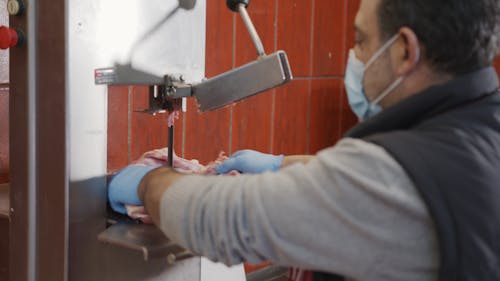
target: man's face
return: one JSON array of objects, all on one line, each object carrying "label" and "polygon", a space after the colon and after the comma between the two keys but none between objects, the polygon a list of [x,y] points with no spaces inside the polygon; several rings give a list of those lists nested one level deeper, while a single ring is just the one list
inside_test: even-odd
[{"label": "man's face", "polygon": [[[381,0],[362,0],[355,21],[355,43],[354,50],[358,59],[366,64],[379,48],[381,48],[385,41],[381,41],[380,34],[378,16],[378,10]],[[366,94],[370,101],[378,97],[391,83],[397,79],[393,73],[391,63],[389,47],[373,64],[369,66],[365,73],[363,84],[365,89]]]}]

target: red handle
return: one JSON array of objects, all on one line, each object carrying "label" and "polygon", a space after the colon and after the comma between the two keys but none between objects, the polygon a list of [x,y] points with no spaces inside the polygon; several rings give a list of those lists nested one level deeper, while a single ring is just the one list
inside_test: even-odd
[{"label": "red handle", "polygon": [[16,30],[8,27],[6,26],[0,26],[0,49],[7,49],[11,47],[13,47],[17,45],[19,41],[19,36]]}]

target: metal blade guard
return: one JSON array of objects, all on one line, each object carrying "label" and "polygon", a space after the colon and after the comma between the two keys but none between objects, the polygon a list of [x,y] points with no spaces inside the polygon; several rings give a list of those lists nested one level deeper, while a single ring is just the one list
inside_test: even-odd
[{"label": "metal blade guard", "polygon": [[193,96],[197,99],[200,111],[207,111],[216,109],[276,87],[283,85],[293,79],[287,56],[284,51],[279,51],[273,54],[261,57],[255,61],[207,80],[199,84],[193,86]]}]

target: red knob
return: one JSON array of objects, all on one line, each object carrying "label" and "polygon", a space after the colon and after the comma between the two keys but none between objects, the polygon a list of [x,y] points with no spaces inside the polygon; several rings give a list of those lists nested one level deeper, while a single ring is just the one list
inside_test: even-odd
[{"label": "red knob", "polygon": [[18,32],[14,29],[4,26],[0,26],[0,49],[7,49],[11,47],[13,47],[17,45],[19,41],[19,37]]}]

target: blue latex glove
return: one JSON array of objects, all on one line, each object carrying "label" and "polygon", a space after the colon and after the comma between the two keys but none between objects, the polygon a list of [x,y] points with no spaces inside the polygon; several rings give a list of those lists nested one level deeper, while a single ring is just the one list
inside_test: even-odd
[{"label": "blue latex glove", "polygon": [[114,175],[108,186],[108,199],[113,210],[119,213],[126,214],[127,212],[124,205],[133,205],[140,206],[144,203],[138,198],[138,188],[141,180],[148,172],[156,168],[155,166],[133,165],[129,165]]},{"label": "blue latex glove", "polygon": [[268,171],[276,171],[280,168],[282,163],[283,155],[277,155],[267,154],[252,150],[242,150],[235,153],[227,160],[216,167],[216,172],[219,174],[224,174],[234,170],[244,173],[254,173],[252,174],[260,173]]}]

